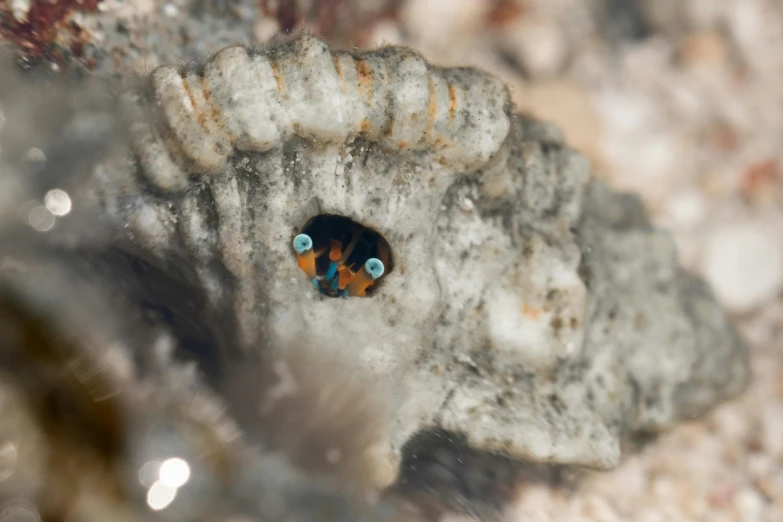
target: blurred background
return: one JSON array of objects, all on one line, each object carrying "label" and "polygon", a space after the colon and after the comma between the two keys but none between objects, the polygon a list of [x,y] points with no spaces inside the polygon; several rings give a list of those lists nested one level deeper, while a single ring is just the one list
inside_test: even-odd
[{"label": "blurred background", "polygon": [[[596,174],[618,189],[639,193],[657,225],[673,231],[683,266],[706,277],[750,344],[755,381],[741,398],[638,449],[615,472],[593,475],[577,492],[563,492],[537,486],[520,489],[514,515],[517,521],[720,521],[783,522],[783,170],[783,2],[772,0],[183,0],[97,0],[33,2],[29,0],[0,0],[0,36],[24,48],[29,65],[43,65],[55,72],[72,64],[95,75],[144,74],[159,64],[201,59],[231,43],[262,43],[279,32],[307,31],[327,38],[335,46],[402,44],[415,48],[436,64],[477,66],[505,79],[519,110],[559,124],[571,145],[589,156]],[[6,452],[0,439],[0,480]]]}]

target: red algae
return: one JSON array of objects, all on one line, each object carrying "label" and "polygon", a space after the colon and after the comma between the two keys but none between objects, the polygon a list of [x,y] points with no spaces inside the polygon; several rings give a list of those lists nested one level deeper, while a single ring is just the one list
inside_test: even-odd
[{"label": "red algae", "polygon": [[57,62],[62,61],[62,50],[68,50],[76,58],[83,58],[85,45],[89,40],[89,35],[70,17],[77,12],[96,12],[102,0],[75,0],[31,1],[29,9],[24,18],[20,20],[12,14],[7,0],[0,0],[0,39],[9,41],[22,51],[25,57],[29,59],[45,58]]}]

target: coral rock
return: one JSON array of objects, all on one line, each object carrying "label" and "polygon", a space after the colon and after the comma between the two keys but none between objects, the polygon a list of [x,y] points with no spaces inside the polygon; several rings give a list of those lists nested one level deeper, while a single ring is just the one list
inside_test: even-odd
[{"label": "coral rock", "polygon": [[[200,69],[159,68],[151,74],[148,99],[131,93],[123,97],[132,132],[135,164],[101,169],[96,179],[108,212],[127,232],[131,244],[164,267],[198,283],[222,326],[221,341],[241,355],[298,342],[317,352],[324,345],[342,347],[334,356],[351,372],[374,375],[377,393],[394,406],[384,450],[393,470],[408,439],[423,429],[440,428],[464,434],[473,446],[535,461],[610,468],[619,462],[622,437],[636,431],[660,430],[699,413],[743,388],[749,377],[745,349],[706,286],[680,269],[671,237],[651,227],[637,198],[615,193],[591,176],[588,160],[564,144],[558,129],[515,114],[502,82],[477,70],[433,68],[411,50],[391,47],[369,52],[332,52],[321,40],[305,36],[262,50],[232,47],[216,54]],[[365,297],[332,298],[318,291],[299,267],[291,240],[321,216],[339,216],[381,236],[390,247],[383,276]],[[335,238],[313,237],[323,243]]]}]

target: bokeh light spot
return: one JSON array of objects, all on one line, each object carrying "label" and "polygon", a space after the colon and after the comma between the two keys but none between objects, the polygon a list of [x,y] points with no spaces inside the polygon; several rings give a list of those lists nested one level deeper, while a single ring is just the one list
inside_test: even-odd
[{"label": "bokeh light spot", "polygon": [[28,223],[36,230],[42,232],[46,232],[52,229],[56,220],[54,214],[43,205],[38,205],[31,209],[28,215]]},{"label": "bokeh light spot", "polygon": [[156,481],[149,489],[147,493],[147,503],[150,508],[155,511],[159,511],[164,509],[170,505],[174,501],[177,492],[177,488],[169,486],[160,481]]},{"label": "bokeh light spot", "polygon": [[191,472],[189,464],[184,460],[180,458],[169,458],[161,464],[159,472],[160,481],[167,486],[175,489],[181,487],[189,480]]},{"label": "bokeh light spot", "polygon": [[53,214],[58,217],[64,216],[70,213],[72,209],[72,202],[70,196],[64,191],[60,189],[52,189],[46,193],[44,200],[45,207]]}]

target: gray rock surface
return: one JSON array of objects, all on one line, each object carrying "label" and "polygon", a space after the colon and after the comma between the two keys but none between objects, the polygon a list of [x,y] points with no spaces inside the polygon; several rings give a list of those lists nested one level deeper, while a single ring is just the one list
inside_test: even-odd
[{"label": "gray rock surface", "polygon": [[[232,48],[213,56],[202,69],[164,67],[153,71],[147,97],[124,96],[136,161],[103,166],[96,174],[99,198],[116,223],[127,232],[127,243],[165,268],[199,283],[221,328],[222,348],[241,358],[258,351],[299,343],[317,353],[328,339],[332,357],[351,373],[372,375],[376,392],[392,411],[386,438],[374,448],[388,465],[381,482],[393,481],[404,443],[416,432],[435,427],[465,434],[473,446],[528,460],[609,468],[619,463],[622,439],[631,433],[663,430],[742,390],[749,377],[744,347],[705,286],[679,269],[672,241],[666,234],[651,228],[636,197],[616,194],[591,176],[587,160],[564,144],[557,129],[515,114],[502,83],[476,70],[434,68],[410,50],[389,48],[371,52],[334,53],[312,36],[254,51]],[[291,242],[313,217],[324,214],[344,216],[381,234],[392,248],[386,274],[369,296],[335,299],[319,294],[297,264]]]}]

